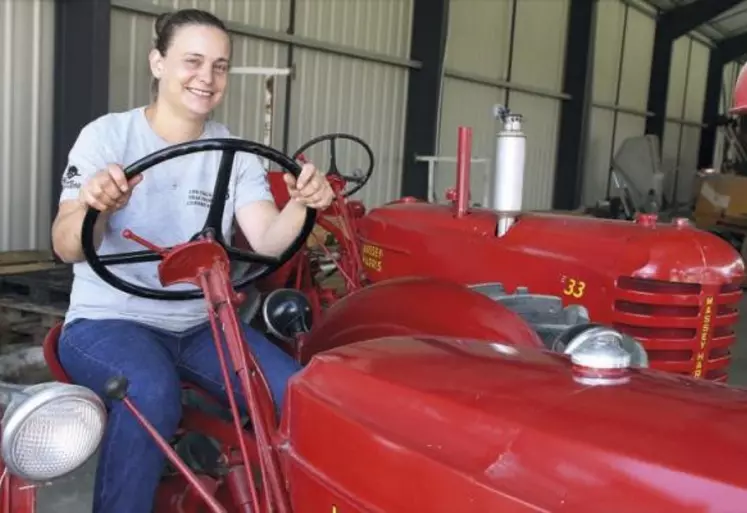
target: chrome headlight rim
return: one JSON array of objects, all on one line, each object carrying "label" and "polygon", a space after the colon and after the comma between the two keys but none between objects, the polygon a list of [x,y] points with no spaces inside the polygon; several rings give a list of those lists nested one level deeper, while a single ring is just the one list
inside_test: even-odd
[{"label": "chrome headlight rim", "polygon": [[[98,448],[104,435],[107,419],[107,413],[105,405],[101,398],[91,390],[79,385],[56,382],[48,382],[27,387],[17,394],[5,410],[2,419],[2,436],[0,440],[0,455],[8,471],[15,476],[28,481],[45,481],[60,478],[73,472],[85,464]],[[18,466],[12,454],[21,433],[21,429],[28,420],[32,418],[37,411],[60,400],[81,402],[91,406],[101,422],[102,429],[96,434],[97,438],[96,443],[91,446],[92,450],[76,465],[67,469],[62,473],[47,477],[42,477],[31,475]]]}]

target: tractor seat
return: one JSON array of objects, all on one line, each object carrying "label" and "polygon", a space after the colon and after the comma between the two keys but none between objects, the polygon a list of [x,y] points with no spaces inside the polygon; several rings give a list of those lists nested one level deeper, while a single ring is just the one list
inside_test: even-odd
[{"label": "tractor seat", "polygon": [[59,361],[58,352],[58,344],[63,325],[61,321],[52,327],[44,338],[43,345],[43,353],[46,363],[49,368],[52,375],[56,380],[65,383],[73,383],[64,370]]}]

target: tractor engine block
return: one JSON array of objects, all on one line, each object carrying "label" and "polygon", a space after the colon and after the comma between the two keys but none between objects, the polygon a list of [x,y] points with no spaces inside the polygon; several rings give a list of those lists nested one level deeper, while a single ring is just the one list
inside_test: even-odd
[{"label": "tractor engine block", "polygon": [[529,293],[528,287],[517,287],[513,294],[507,294],[503,285],[499,282],[471,285],[469,288],[503,304],[524,319],[538,334],[547,348],[552,349],[553,343],[559,335],[575,325],[590,323],[588,310],[584,306],[576,304],[563,307],[562,299],[558,296]]}]

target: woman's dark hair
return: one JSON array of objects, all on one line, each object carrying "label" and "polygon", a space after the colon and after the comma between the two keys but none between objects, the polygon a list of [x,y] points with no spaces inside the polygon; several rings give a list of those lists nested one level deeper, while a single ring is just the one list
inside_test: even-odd
[{"label": "woman's dark hair", "polygon": [[[211,13],[203,10],[189,8],[160,14],[155,21],[155,48],[161,55],[165,56],[176,32],[179,28],[189,25],[205,25],[214,27],[222,30],[228,35],[230,40],[230,35],[224,23],[217,17]],[[154,77],[152,81],[151,88],[154,95],[157,94],[158,84],[158,79]]]}]

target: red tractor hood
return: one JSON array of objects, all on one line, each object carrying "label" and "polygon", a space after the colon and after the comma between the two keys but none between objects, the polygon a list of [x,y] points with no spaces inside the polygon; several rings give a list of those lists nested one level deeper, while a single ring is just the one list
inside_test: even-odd
[{"label": "red tractor hood", "polygon": [[728,281],[737,273],[741,275],[744,271],[744,265],[738,253],[724,240],[682,221],[673,224],[621,221],[578,216],[543,214],[524,214],[507,236],[519,239],[515,243],[537,245],[537,241],[552,241],[552,245],[546,249],[555,252],[563,251],[581,260],[591,257],[597,259],[597,264],[603,262],[617,262],[616,272],[630,271],[631,276],[642,278],[676,282],[721,283]]},{"label": "red tractor hood", "polygon": [[[474,208],[463,218],[456,218],[450,206],[423,203],[394,203],[375,209],[358,222],[362,242],[380,246],[386,254],[382,259],[382,274],[377,279],[386,279],[391,275],[425,274],[454,279],[462,283],[494,279],[496,264],[512,265],[520,254],[527,265],[539,265],[546,259],[552,259],[565,268],[572,266],[579,272],[585,268],[614,280],[621,276],[644,278],[664,281],[708,283],[718,284],[739,281],[744,273],[744,264],[738,253],[726,241],[684,222],[670,224],[600,219],[591,217],[545,213],[523,213],[503,237],[496,237],[497,217],[493,210]],[[444,261],[451,258],[467,259],[470,265],[444,265]],[[421,252],[428,255],[428,259],[418,258]]]},{"label": "red tractor hood", "polygon": [[293,380],[285,429],[291,441],[290,457],[307,471],[335,482],[341,494],[357,498],[349,503],[368,511],[423,512],[547,511],[581,513],[616,512],[663,513],[744,511],[747,506],[747,393],[703,381],[651,371],[631,371],[627,383],[595,387],[580,382],[565,357],[527,348],[431,338],[390,338],[350,345],[318,356]]}]

